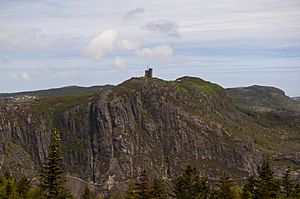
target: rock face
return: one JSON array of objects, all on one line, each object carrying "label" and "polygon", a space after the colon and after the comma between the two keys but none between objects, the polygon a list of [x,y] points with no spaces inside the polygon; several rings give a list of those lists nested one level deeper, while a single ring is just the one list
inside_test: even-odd
[{"label": "rock face", "polygon": [[[296,152],[300,143],[289,139],[295,134],[290,134],[289,128],[284,132],[264,126],[257,121],[257,117],[241,110],[220,86],[197,78],[185,77],[169,82],[153,78],[134,78],[124,82],[111,90],[108,90],[63,109],[54,109],[61,104],[55,101],[47,111],[37,108],[36,104],[12,104],[0,105],[0,170],[18,168],[20,172],[35,175],[46,157],[49,138],[52,126],[58,128],[61,135],[64,155],[64,166],[67,173],[72,176],[101,185],[101,189],[109,189],[114,186],[123,187],[130,178],[137,175],[145,168],[153,176],[158,176],[172,180],[189,164],[197,167],[202,174],[207,174],[212,180],[223,171],[231,173],[234,178],[240,178],[256,172],[257,165],[261,159],[263,154],[273,154],[286,153],[282,149],[280,138],[273,138],[284,133],[285,139],[290,141],[293,150],[285,149],[290,153]],[[297,122],[296,127],[300,126]]]}]

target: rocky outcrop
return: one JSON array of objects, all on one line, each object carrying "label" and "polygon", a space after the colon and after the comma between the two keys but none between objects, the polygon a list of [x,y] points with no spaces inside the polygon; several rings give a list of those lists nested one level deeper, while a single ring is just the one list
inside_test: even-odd
[{"label": "rocky outcrop", "polygon": [[[169,83],[158,79],[134,78],[125,82],[111,90],[104,91],[96,96],[58,113],[55,122],[45,114],[33,109],[31,104],[9,104],[0,106],[0,140],[1,144],[0,153],[0,165],[2,170],[9,169],[13,165],[25,172],[32,171],[32,176],[39,169],[47,153],[47,146],[52,126],[58,128],[61,135],[64,155],[64,169],[70,175],[95,184],[102,190],[109,189],[114,186],[123,187],[131,177],[137,175],[145,168],[153,177],[158,176],[172,180],[189,164],[197,167],[201,173],[209,176],[213,179],[224,171],[231,173],[234,178],[239,178],[256,172],[257,165],[265,152],[269,130],[257,123],[255,118],[237,108],[231,99],[220,86],[195,78],[185,77]],[[259,135],[263,142],[257,141]]]}]

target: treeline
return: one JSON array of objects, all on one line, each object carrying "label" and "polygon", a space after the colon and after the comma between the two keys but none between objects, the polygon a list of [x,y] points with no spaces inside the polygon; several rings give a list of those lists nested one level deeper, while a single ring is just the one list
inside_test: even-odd
[{"label": "treeline", "polygon": [[164,181],[155,179],[156,180],[150,181],[145,171],[142,174],[133,185],[129,185],[127,191],[122,195],[119,194],[117,198],[132,199],[147,199],[145,198],[156,199],[160,198],[164,199],[168,198],[187,199],[266,199],[279,198],[300,199],[300,183],[292,179],[291,171],[292,172],[290,167],[283,173],[283,177],[280,179],[275,179],[269,160],[265,159],[259,169],[258,175],[257,177],[251,176],[247,178],[246,182],[242,185],[236,185],[229,175],[224,172],[216,183],[211,183],[207,177],[201,177],[195,168],[188,166],[183,174],[176,179],[173,192],[167,190]]},{"label": "treeline", "polygon": [[[145,170],[137,178],[131,179],[127,189],[123,192],[116,189],[111,191],[105,198],[112,199],[165,199],[169,198],[186,199],[260,199],[281,198],[300,199],[300,182],[292,179],[292,170],[289,166],[283,174],[281,179],[276,179],[272,170],[269,159],[265,159],[259,168],[257,176],[250,176],[243,185],[237,185],[229,174],[223,173],[217,182],[212,182],[206,177],[200,176],[196,169],[191,166],[187,166],[185,172],[172,183],[174,186],[172,187],[162,179],[154,179],[149,176]],[[0,199],[61,199],[74,198],[67,189],[65,185],[62,168],[61,169],[62,156],[59,133],[53,131],[50,141],[47,160],[42,169],[39,183],[34,186],[32,181],[25,178],[16,181],[9,173],[3,174],[0,179]],[[104,198],[95,195],[87,186],[81,196],[81,199],[95,199]]]}]

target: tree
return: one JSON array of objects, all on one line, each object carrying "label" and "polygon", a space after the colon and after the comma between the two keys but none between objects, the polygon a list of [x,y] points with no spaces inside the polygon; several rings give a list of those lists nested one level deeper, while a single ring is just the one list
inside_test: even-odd
[{"label": "tree", "polygon": [[28,180],[28,179],[24,177],[20,179],[16,184],[17,189],[16,190],[19,196],[23,198],[26,198],[28,193],[31,188],[30,180]]},{"label": "tree", "polygon": [[261,167],[259,167],[258,172],[259,172],[257,188],[257,193],[255,194],[256,198],[264,199],[275,198],[279,195],[280,191],[279,181],[273,178],[273,172],[271,168],[270,161],[269,159],[265,159],[263,162]]},{"label": "tree", "polygon": [[57,131],[55,130],[54,130],[51,135],[50,142],[48,149],[48,156],[46,160],[46,162],[43,166],[41,176],[41,187],[43,188],[45,195],[46,199],[53,199],[68,198],[69,194],[65,189],[64,186],[62,166],[62,158],[63,160],[61,149],[61,143],[60,145],[61,140],[59,135]]},{"label": "tree", "polygon": [[16,186],[15,182],[13,181],[9,175],[4,175],[0,180],[0,197],[1,199],[5,199],[16,198],[17,197]]},{"label": "tree", "polygon": [[291,194],[292,195],[294,188],[294,184],[292,180],[291,179],[291,174],[292,170],[290,166],[288,166],[287,170],[284,172],[282,180],[283,193],[285,197],[290,198]]},{"label": "tree", "polygon": [[243,199],[250,199],[254,198],[256,190],[257,184],[257,180],[254,176],[250,176],[247,178],[247,182],[243,185],[241,197]]},{"label": "tree", "polygon": [[200,198],[204,198],[208,197],[210,190],[207,180],[207,178],[200,178],[196,169],[190,166],[187,166],[187,167],[184,174],[183,175],[178,177],[177,180],[175,187],[175,193],[177,198],[180,199],[189,199]]},{"label": "tree", "polygon": [[294,189],[292,193],[292,198],[300,198],[300,182],[296,182],[298,183],[296,184]]},{"label": "tree", "polygon": [[227,199],[232,199],[236,198],[236,195],[233,189],[234,183],[233,185],[233,181],[227,173],[223,173],[220,178],[217,185],[217,189],[216,189],[214,194],[214,198]]},{"label": "tree", "polygon": [[153,183],[150,189],[149,197],[152,199],[165,199],[169,197],[168,193],[166,189],[165,183],[160,179],[154,179]]},{"label": "tree", "polygon": [[206,177],[201,177],[200,179],[200,183],[198,185],[199,189],[198,190],[198,195],[197,199],[205,199],[209,198],[211,191],[210,184],[209,186],[208,178]]},{"label": "tree", "polygon": [[125,199],[137,199],[136,188],[137,190],[136,185],[137,184],[135,179],[133,177],[130,181],[127,189],[124,196]]}]

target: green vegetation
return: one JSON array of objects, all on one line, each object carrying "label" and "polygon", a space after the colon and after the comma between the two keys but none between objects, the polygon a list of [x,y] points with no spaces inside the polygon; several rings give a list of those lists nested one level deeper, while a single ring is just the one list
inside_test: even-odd
[{"label": "green vegetation", "polygon": [[[174,181],[174,191],[170,186],[166,186],[166,181],[159,179],[150,177],[145,170],[137,178],[133,178],[130,182],[127,189],[123,192],[117,189],[113,189],[105,198],[112,199],[166,199],[171,197],[181,199],[266,199],[279,198],[296,199],[300,197],[300,182],[292,179],[292,170],[289,166],[284,173],[282,179],[275,179],[271,167],[269,160],[265,159],[259,169],[259,173],[257,177],[252,176],[248,177],[247,181],[241,186],[237,186],[234,181],[227,173],[222,174],[216,184],[209,180],[209,178],[200,176],[195,168],[187,166],[185,172]],[[4,174],[0,179],[0,199],[34,199],[59,198],[65,199],[73,197],[67,192],[63,182],[62,171],[58,165],[61,158],[59,154],[59,139],[58,134],[54,131],[51,138],[52,142],[49,148],[49,154],[48,158],[56,161],[47,162],[46,173],[44,169],[41,185],[35,187],[30,179],[23,178],[16,180],[8,173]],[[94,199],[98,198],[87,186],[80,197],[82,199]],[[52,173],[48,172],[52,169]]]},{"label": "green vegetation", "polygon": [[60,88],[56,88],[44,90],[33,91],[14,93],[0,93],[0,98],[3,97],[19,97],[27,95],[28,96],[48,97],[53,96],[58,96],[73,95],[77,95],[82,94],[99,92],[103,90],[106,90],[111,89],[115,86],[109,85],[106,85],[102,86],[95,86],[87,87],[73,86],[69,86]]},{"label": "green vegetation", "polygon": [[[55,126],[57,126],[60,115],[65,111],[70,109],[82,103],[91,100],[95,95],[96,97],[96,93],[85,93],[87,94],[69,95],[64,96],[52,97],[44,98],[43,100],[30,103],[30,107],[32,111],[33,114],[37,115],[41,115],[45,118]],[[80,110],[77,114],[79,120],[85,113],[84,110]]]},{"label": "green vegetation", "polygon": [[64,186],[63,174],[62,165],[62,158],[63,160],[61,149],[60,137],[57,131],[55,130],[54,130],[51,135],[50,142],[48,149],[48,155],[46,163],[43,166],[41,176],[41,185],[40,185],[44,193],[44,197],[48,199],[59,199],[68,198],[69,194],[66,190]]}]

